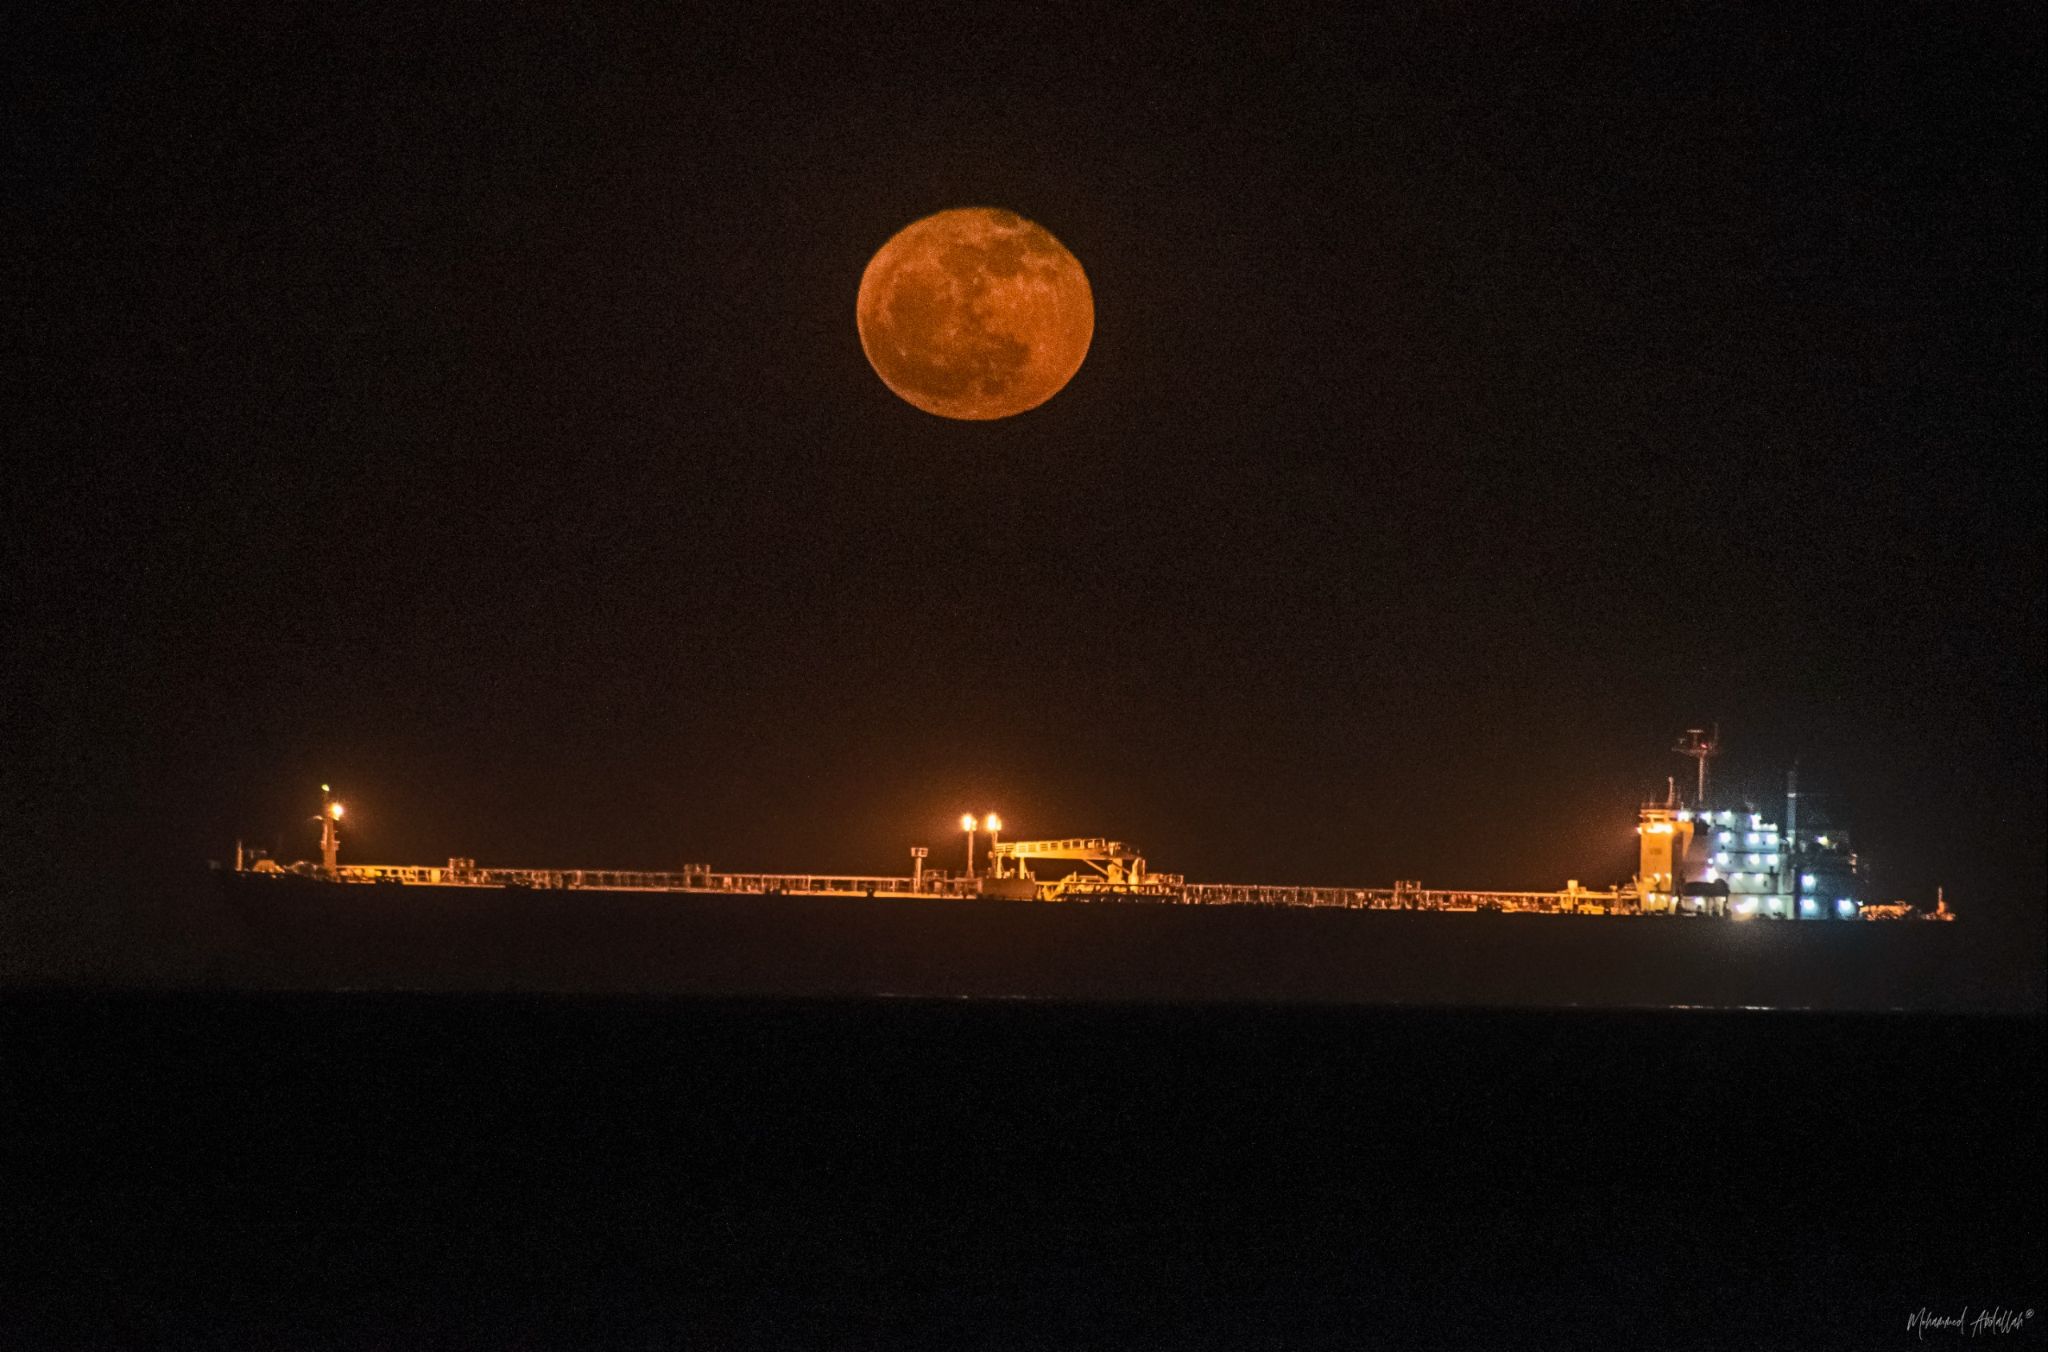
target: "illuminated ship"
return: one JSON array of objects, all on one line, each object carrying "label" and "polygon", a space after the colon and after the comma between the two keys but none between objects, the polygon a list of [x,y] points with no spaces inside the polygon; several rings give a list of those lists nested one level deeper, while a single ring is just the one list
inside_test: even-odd
[{"label": "illuminated ship", "polygon": [[1438,1004],[1867,1008],[1968,1007],[1965,944],[1930,938],[1924,925],[1682,924],[1668,916],[1898,918],[1920,914],[1907,907],[1865,908],[1844,888],[1857,863],[1833,834],[1810,842],[1756,813],[1706,807],[1704,773],[1699,798],[1683,806],[1674,794],[1641,810],[1641,870],[1633,886],[1511,893],[1432,889],[1408,881],[1381,888],[1202,883],[1152,869],[1137,847],[1098,836],[1004,842],[999,819],[966,817],[968,866],[958,874],[926,867],[928,850],[912,849],[909,874],[889,876],[725,872],[703,864],[666,872],[480,866],[462,857],[440,866],[345,864],[339,858],[343,806],[329,795],[321,814],[321,860],[284,865],[243,848],[219,877],[253,950],[285,982],[329,985],[664,992],[731,995],[889,995],[1171,1000],[1239,999]]}]

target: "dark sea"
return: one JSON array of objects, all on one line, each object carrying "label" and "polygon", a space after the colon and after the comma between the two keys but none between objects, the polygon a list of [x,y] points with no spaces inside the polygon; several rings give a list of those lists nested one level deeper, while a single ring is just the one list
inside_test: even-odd
[{"label": "dark sea", "polygon": [[0,1263],[0,1347],[152,1348],[1746,1348],[2034,1347],[2044,1344],[2042,1021],[2029,1017],[1710,1012],[1570,1012],[889,1000],[793,1002],[399,994],[100,994],[66,991],[0,997],[7,1237]]}]

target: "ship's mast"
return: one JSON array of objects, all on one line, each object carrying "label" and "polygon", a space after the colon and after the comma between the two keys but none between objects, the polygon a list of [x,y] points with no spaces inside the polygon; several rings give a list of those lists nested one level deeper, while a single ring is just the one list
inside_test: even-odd
[{"label": "ship's mast", "polygon": [[323,807],[318,819],[322,826],[321,844],[323,871],[332,877],[338,870],[338,823],[344,812],[343,805],[333,798],[330,785],[324,783],[320,786],[323,794]]},{"label": "ship's mast", "polygon": [[1685,735],[1674,747],[1675,752],[1695,759],[1697,763],[1697,794],[1694,806],[1696,810],[1705,810],[1709,760],[1720,752],[1717,724],[1710,736],[1704,729],[1688,729]]},{"label": "ship's mast", "polygon": [[1787,773],[1785,821],[1785,855],[1788,871],[1788,916],[1793,919],[1803,918],[1803,877],[1798,832],[1798,787],[1797,764],[1796,760]]}]

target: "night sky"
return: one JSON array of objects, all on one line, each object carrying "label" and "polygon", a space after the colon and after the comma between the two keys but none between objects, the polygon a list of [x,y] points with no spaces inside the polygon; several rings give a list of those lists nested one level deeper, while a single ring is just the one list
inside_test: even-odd
[{"label": "night sky", "polygon": [[[8,836],[39,852],[197,867],[245,837],[311,856],[321,780],[350,803],[344,860],[900,872],[914,843],[957,868],[961,811],[1001,811],[1013,836],[1107,834],[1198,880],[1545,888],[1630,874],[1635,807],[1690,767],[1668,749],[1687,726],[1721,724],[1720,779],[1776,811],[1787,765],[1857,833],[1883,895],[2015,917],[2044,899],[2042,39],[2039,5],[1856,6],[1824,19],[1696,5],[1524,12],[1472,3],[1387,19],[1208,20],[1195,8],[974,6],[939,16],[841,5],[767,27],[747,8],[578,13],[521,5],[70,11],[9,45],[9,229]],[[897,400],[866,365],[853,320],[861,269],[896,229],[936,209],[1005,206],[1049,228],[1088,269],[1098,314],[1091,353],[1070,386],[1040,409],[995,424],[942,421]]]}]

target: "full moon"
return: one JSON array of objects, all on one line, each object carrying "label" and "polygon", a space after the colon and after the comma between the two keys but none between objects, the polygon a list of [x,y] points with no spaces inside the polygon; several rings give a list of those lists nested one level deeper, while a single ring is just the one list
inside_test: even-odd
[{"label": "full moon", "polygon": [[928,413],[958,420],[993,420],[1038,407],[1064,387],[1081,365],[1092,339],[1094,311],[1091,289],[1079,262],[1045,229],[1008,211],[985,207],[945,210],[909,224],[888,240],[867,265],[858,290],[856,317],[863,348],[876,373],[897,396]]}]

